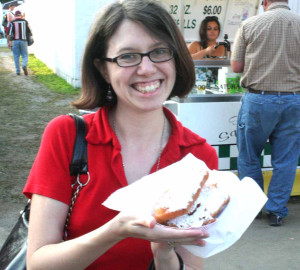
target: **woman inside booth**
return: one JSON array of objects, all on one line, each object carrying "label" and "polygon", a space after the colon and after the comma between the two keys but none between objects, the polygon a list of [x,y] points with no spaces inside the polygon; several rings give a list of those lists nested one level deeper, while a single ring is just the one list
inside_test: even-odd
[{"label": "woman inside booth", "polygon": [[226,52],[224,46],[220,46],[216,48],[215,47],[217,44],[217,39],[219,36],[221,30],[220,26],[220,22],[216,16],[207,16],[201,23],[199,30],[200,41],[195,41],[190,44],[188,48],[193,60],[200,60],[204,58],[214,58],[224,56]]}]

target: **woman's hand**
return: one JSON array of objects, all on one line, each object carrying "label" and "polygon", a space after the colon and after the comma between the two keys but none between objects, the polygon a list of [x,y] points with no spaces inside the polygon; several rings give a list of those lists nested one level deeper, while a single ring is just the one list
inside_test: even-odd
[{"label": "woman's hand", "polygon": [[127,215],[123,213],[119,213],[111,222],[111,229],[113,233],[117,236],[119,241],[125,238],[130,237],[142,239],[157,243],[167,244],[171,242],[174,245],[193,245],[204,246],[206,241],[202,240],[209,236],[207,232],[200,229],[190,229],[186,230],[182,229],[177,229],[170,227],[164,226],[156,223],[155,219],[151,216],[143,217],[139,217],[132,215]]},{"label": "woman's hand", "polygon": [[132,216],[121,213],[112,221],[112,232],[119,236],[119,240],[129,237],[144,239],[151,241],[151,248],[153,253],[155,268],[158,270],[171,270],[180,269],[179,261],[174,249],[176,246],[183,245],[192,245],[205,246],[205,239],[209,236],[207,232],[200,229],[192,229],[186,230],[173,228],[157,224],[153,216],[141,217]]},{"label": "woman's hand", "polygon": [[205,49],[207,57],[208,56],[212,56],[216,50],[214,47],[216,45],[212,45],[210,46]]},{"label": "woman's hand", "polygon": [[8,40],[7,44],[9,49],[11,49],[13,45],[12,41],[10,40]]}]

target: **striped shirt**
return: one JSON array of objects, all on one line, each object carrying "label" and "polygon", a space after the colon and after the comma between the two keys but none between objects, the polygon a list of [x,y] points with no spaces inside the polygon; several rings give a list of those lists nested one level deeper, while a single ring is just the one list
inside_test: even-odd
[{"label": "striped shirt", "polygon": [[26,20],[22,19],[17,19],[13,21],[12,21],[10,25],[9,34],[13,39],[14,40],[21,40],[26,41],[27,39],[27,34],[31,34],[28,23]]},{"label": "striped shirt", "polygon": [[268,91],[292,92],[300,90],[300,16],[290,11],[288,5],[283,2],[277,2],[270,5],[267,11],[260,15],[252,17],[242,22],[235,39],[233,46],[233,50],[231,60],[244,63],[244,70],[241,79],[241,85],[246,88],[252,88],[257,90]]}]

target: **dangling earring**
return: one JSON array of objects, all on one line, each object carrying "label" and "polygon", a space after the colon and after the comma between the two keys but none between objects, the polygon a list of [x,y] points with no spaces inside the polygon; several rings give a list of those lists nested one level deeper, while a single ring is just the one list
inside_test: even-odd
[{"label": "dangling earring", "polygon": [[113,97],[111,86],[110,84],[108,87],[108,89],[106,97],[107,101],[110,102],[112,101]]}]

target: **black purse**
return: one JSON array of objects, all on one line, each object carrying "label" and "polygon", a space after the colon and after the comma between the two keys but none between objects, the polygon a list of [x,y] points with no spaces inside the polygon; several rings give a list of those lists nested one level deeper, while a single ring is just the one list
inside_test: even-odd
[{"label": "black purse", "polygon": [[27,38],[27,42],[28,46],[31,46],[34,42],[33,36],[32,35],[28,35]]},{"label": "black purse", "polygon": [[[26,269],[27,236],[28,230],[30,207],[30,202],[29,200],[24,209],[21,213],[16,223],[2,247],[0,253],[0,270],[22,270]],[[76,192],[73,192],[72,202],[70,206],[65,225],[65,240],[67,237],[67,232],[69,220],[75,201],[78,196],[78,192],[89,182],[82,184],[79,180],[79,175],[84,174],[88,174],[88,182],[89,180],[89,176],[87,162],[87,143],[85,139],[86,131],[86,126],[83,117],[73,114],[69,114],[74,119],[76,127],[76,136],[73,153],[72,161],[70,165],[70,175],[75,176],[77,175],[77,183]]]},{"label": "black purse", "polygon": [[31,31],[27,31],[29,30],[27,28],[26,35],[27,45],[30,46],[34,43],[34,41],[33,36]]}]

